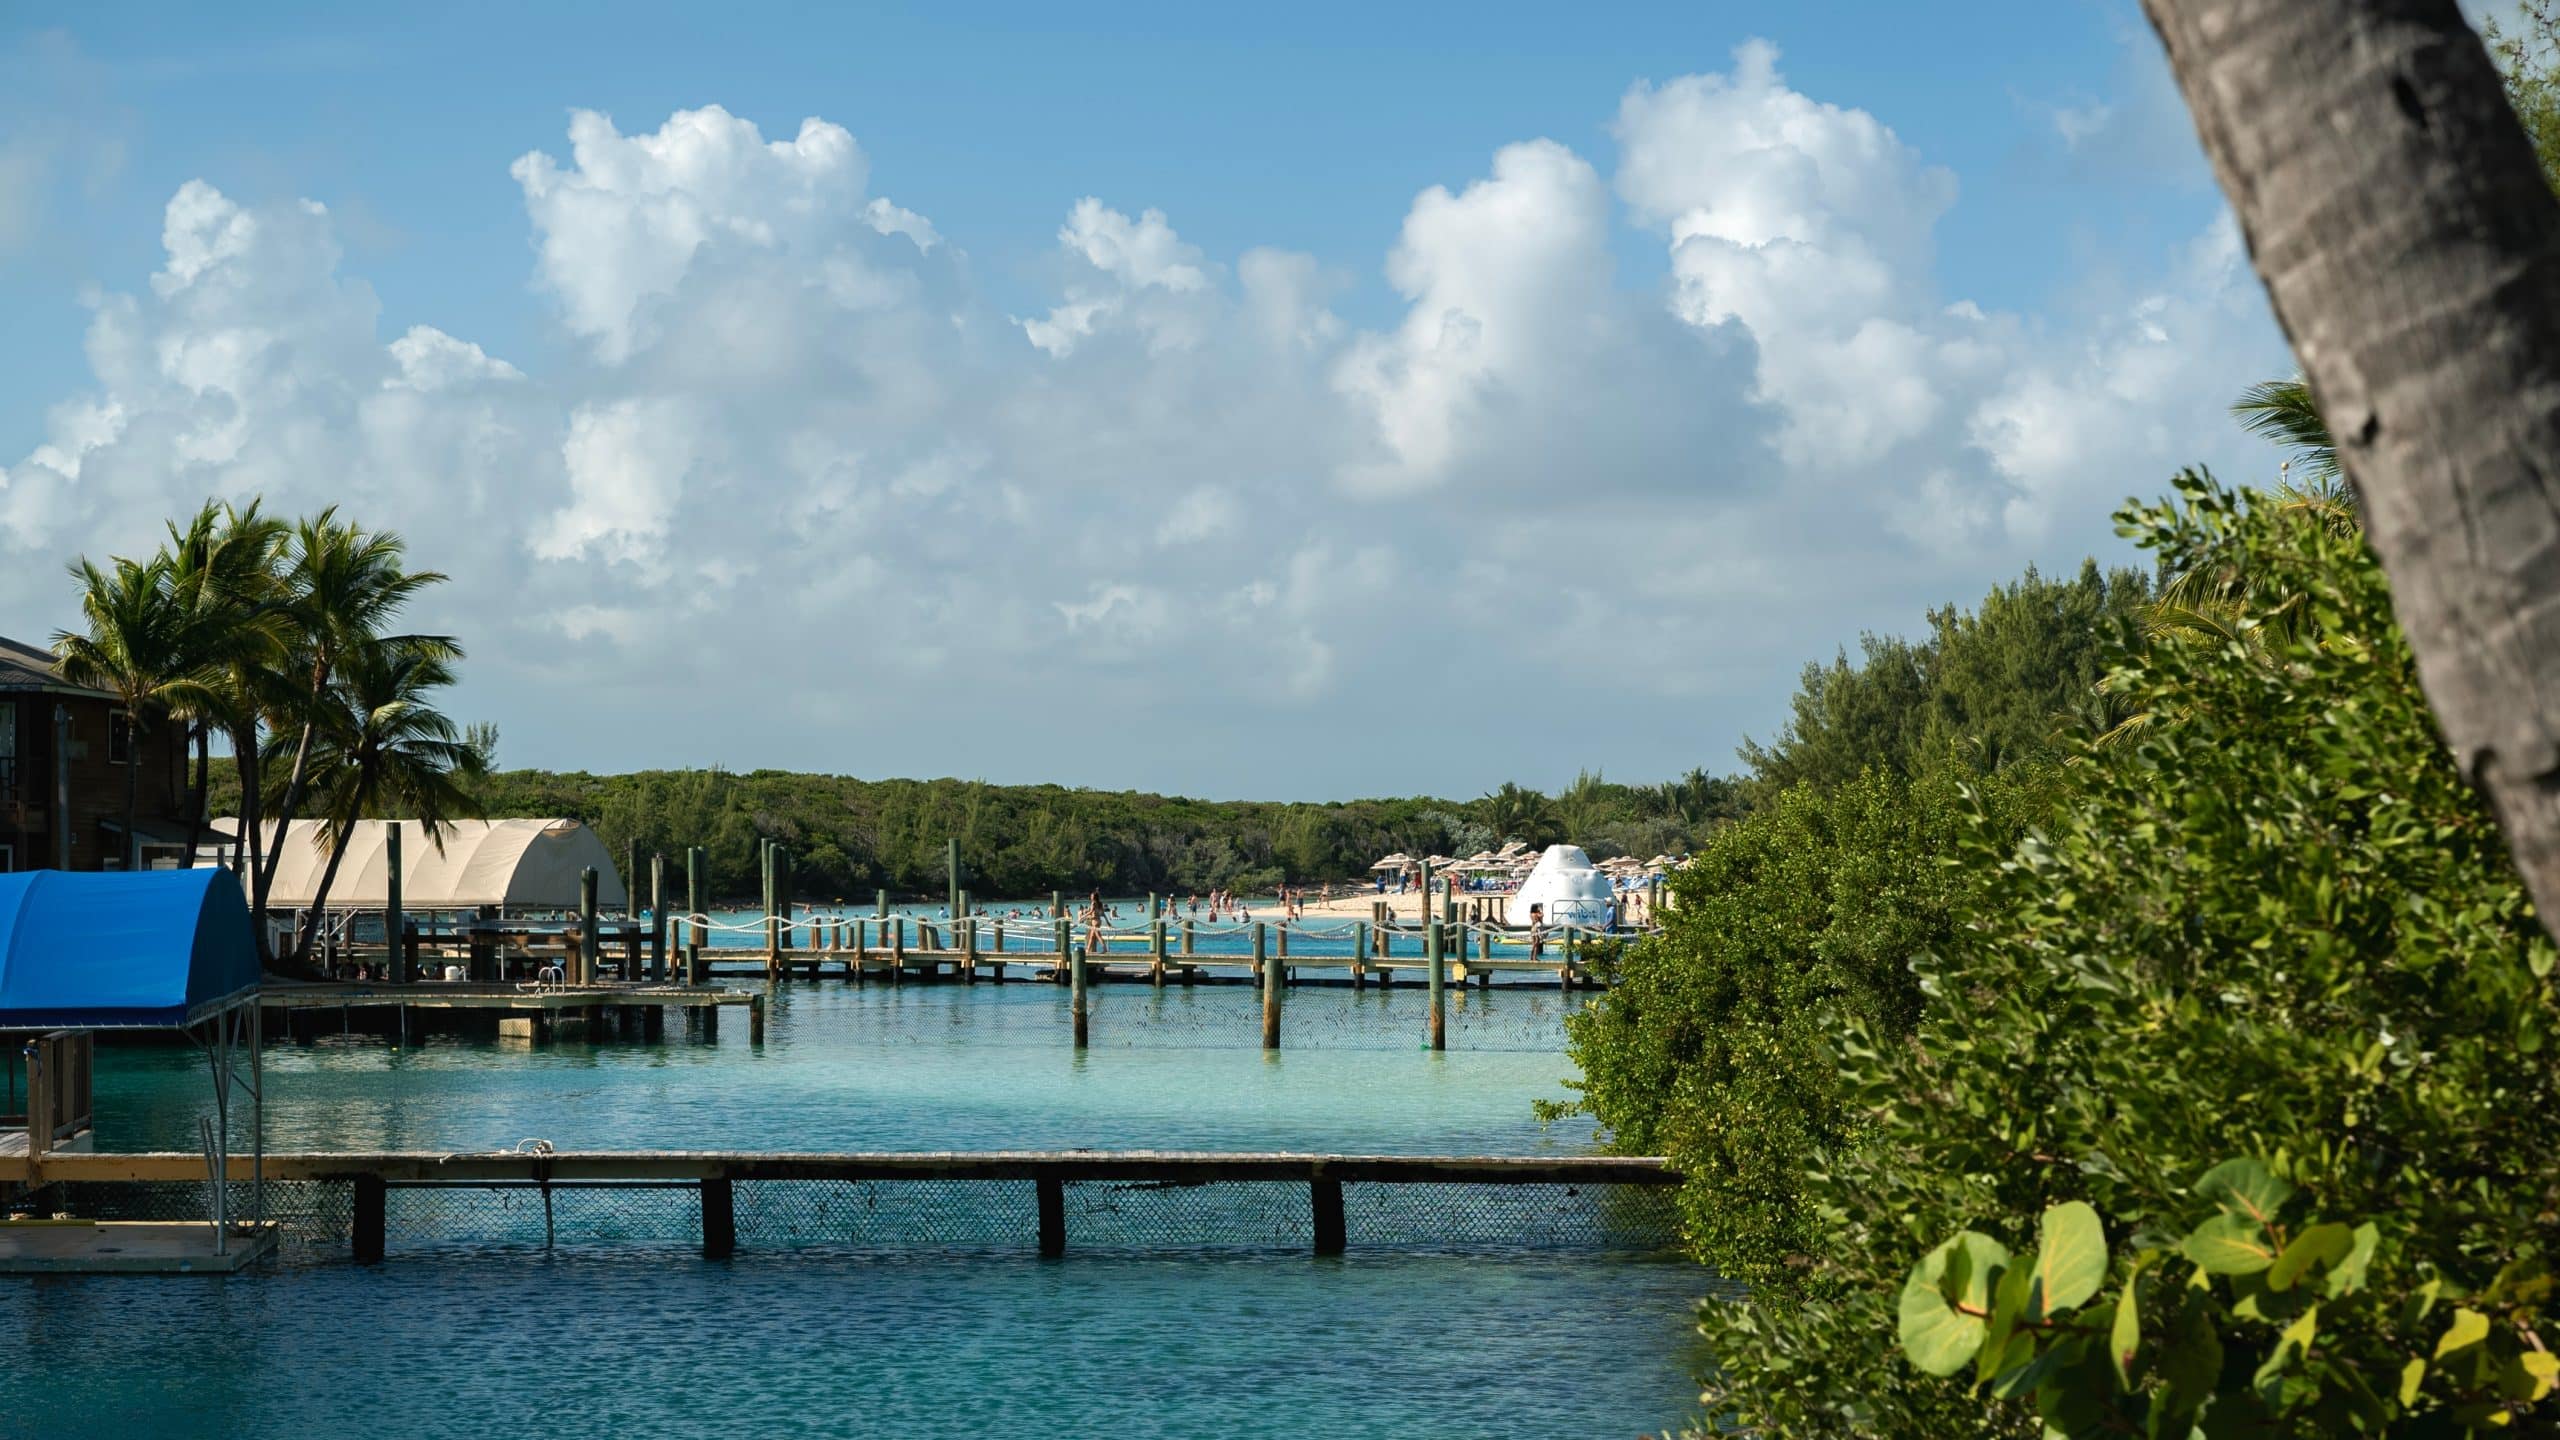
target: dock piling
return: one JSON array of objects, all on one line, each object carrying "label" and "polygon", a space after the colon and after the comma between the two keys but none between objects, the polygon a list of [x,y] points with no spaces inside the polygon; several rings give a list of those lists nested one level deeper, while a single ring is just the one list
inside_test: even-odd
[{"label": "dock piling", "polygon": [[1085,950],[1080,946],[1073,949],[1070,960],[1071,1010],[1074,1047],[1079,1050],[1087,1048],[1089,1034],[1087,968]]},{"label": "dock piling", "polygon": [[1261,973],[1263,990],[1262,1027],[1262,1049],[1275,1052],[1281,1045],[1281,1027],[1285,966],[1275,957],[1265,958],[1265,922],[1257,921],[1253,923],[1252,944],[1255,962]]},{"label": "dock piling", "polygon": [[581,872],[578,930],[579,945],[572,973],[568,977],[572,983],[587,984],[593,974],[600,943],[600,933],[597,907],[598,875],[594,867],[585,867]]},{"label": "dock piling", "polygon": [[1446,1050],[1446,971],[1445,942],[1441,924],[1435,917],[1425,921],[1425,942],[1429,979],[1428,1045],[1434,1052]]},{"label": "dock piling", "polygon": [[1055,1259],[1063,1256],[1066,1248],[1065,1219],[1062,1180],[1046,1175],[1035,1178],[1038,1245],[1039,1254],[1044,1258]]},{"label": "dock piling", "polygon": [[714,1176],[701,1180],[701,1206],[702,1252],[705,1259],[722,1260],[731,1258],[735,1253],[736,1235],[733,1182],[725,1176]]},{"label": "dock piling", "polygon": [[406,984],[412,981],[409,951],[403,940],[406,927],[403,898],[402,825],[395,821],[385,826],[385,849],[387,896],[385,915],[386,975],[394,984]]},{"label": "dock piling", "polygon": [[687,985],[706,984],[707,974],[703,953],[703,927],[707,916],[704,906],[703,886],[707,857],[703,846],[689,846],[686,853],[687,885],[687,905],[685,967]]},{"label": "dock piling", "polygon": [[1346,1250],[1346,1223],[1342,1182],[1338,1179],[1320,1175],[1310,1182],[1315,1255],[1336,1257]]}]

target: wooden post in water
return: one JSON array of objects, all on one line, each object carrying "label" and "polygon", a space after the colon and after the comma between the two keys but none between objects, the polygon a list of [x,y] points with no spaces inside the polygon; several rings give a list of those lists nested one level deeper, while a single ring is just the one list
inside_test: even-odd
[{"label": "wooden post in water", "polygon": [[1435,917],[1425,920],[1425,944],[1429,990],[1428,1044],[1432,1051],[1444,1051],[1446,1047],[1446,959],[1443,948],[1444,939],[1440,923]]},{"label": "wooden post in water", "polygon": [[1079,1050],[1086,1048],[1088,1041],[1088,989],[1086,955],[1082,946],[1072,949],[1070,962],[1071,1010],[1074,1047]]},{"label": "wooden post in water", "polygon": [[705,1259],[729,1259],[734,1254],[736,1238],[733,1183],[727,1176],[714,1176],[701,1181],[702,1252]]},{"label": "wooden post in water", "polygon": [[649,977],[654,982],[663,982],[667,977],[668,917],[667,858],[663,852],[653,852],[650,864],[650,911],[651,915]]},{"label": "wooden post in water", "polygon": [[760,1044],[764,1041],[767,1011],[767,995],[762,992],[751,992],[748,999],[750,1022],[750,1042]]},{"label": "wooden post in water", "polygon": [[1261,974],[1263,990],[1262,1029],[1262,1049],[1278,1050],[1281,1043],[1281,1026],[1285,967],[1277,957],[1265,957],[1265,922],[1257,921],[1253,923],[1252,946],[1255,963]]},{"label": "wooden post in water", "polygon": [[1354,989],[1362,988],[1366,982],[1368,966],[1368,925],[1364,922],[1356,922],[1352,947],[1351,972]]},{"label": "wooden post in water", "polygon": [[707,919],[704,896],[704,885],[708,854],[702,846],[689,846],[686,855],[687,881],[687,907],[685,963],[686,984],[701,985],[707,982],[707,971],[703,951],[705,923]]},{"label": "wooden post in water", "polygon": [[786,847],[778,844],[774,848],[774,882],[777,907],[780,918],[779,933],[781,949],[786,952],[792,948],[795,905],[791,856]]},{"label": "wooden post in water", "polygon": [[403,888],[402,823],[394,819],[385,826],[387,898],[385,914],[386,962],[384,973],[391,983],[406,984],[412,980],[408,965],[408,955],[404,940],[405,923]]},{"label": "wooden post in water", "polygon": [[1035,1179],[1038,1252],[1044,1258],[1058,1258],[1064,1255],[1066,1246],[1065,1215],[1063,1201],[1063,1181],[1051,1176],[1042,1176]]},{"label": "wooden post in water", "polygon": [[594,867],[585,867],[581,873],[578,930],[579,941],[575,973],[568,977],[572,983],[586,984],[592,976],[600,941],[597,907],[598,875]]},{"label": "wooden post in water", "polygon": [[766,945],[766,968],[768,981],[775,977],[780,963],[775,877],[776,845],[769,838],[760,843],[760,875]]},{"label": "wooden post in water", "polygon": [[626,891],[624,919],[637,920],[639,911],[639,897],[641,893],[640,842],[636,833],[626,841],[626,863],[623,873]]},{"label": "wooden post in water", "polygon": [[961,885],[961,867],[959,846],[956,837],[947,840],[947,874],[949,898],[948,902],[951,919],[956,924],[962,916],[965,898]]},{"label": "wooden post in water", "polygon": [[380,1263],[384,1258],[387,1210],[387,1186],[384,1178],[377,1174],[360,1174],[354,1180],[352,1230],[353,1260],[360,1264]]},{"label": "wooden post in water", "polygon": [[960,936],[963,953],[962,962],[963,979],[968,983],[975,984],[978,953],[978,924],[974,914],[969,913],[969,894],[965,889],[958,892],[953,924],[960,927]]},{"label": "wooden post in water", "polygon": [[1342,1181],[1320,1174],[1310,1182],[1315,1255],[1324,1256],[1340,1256],[1346,1249],[1346,1226]]},{"label": "wooden post in water", "polygon": [[1153,986],[1159,989],[1164,985],[1167,965],[1167,926],[1163,914],[1162,896],[1149,894],[1149,917],[1152,956],[1151,979]]},{"label": "wooden post in water", "polygon": [[1053,977],[1056,981],[1063,982],[1069,964],[1071,940],[1071,921],[1061,916],[1054,921],[1056,954],[1058,958]]}]

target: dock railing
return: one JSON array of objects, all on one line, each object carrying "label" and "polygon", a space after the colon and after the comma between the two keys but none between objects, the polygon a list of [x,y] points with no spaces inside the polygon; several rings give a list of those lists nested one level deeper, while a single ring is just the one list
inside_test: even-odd
[{"label": "dock railing", "polygon": [[[1680,1177],[1658,1158],[1357,1155],[1140,1151],[887,1153],[689,1152],[554,1152],[535,1147],[491,1154],[269,1153],[256,1215],[280,1222],[288,1262],[311,1263],[475,1251],[571,1248],[696,1251],[715,1260],[746,1251],[1065,1256],[1248,1252],[1348,1253],[1667,1252],[1678,1243],[1673,1199]],[[54,1155],[34,1164],[0,1160],[0,1179],[21,1178],[20,1209],[98,1219],[162,1219],[203,1215],[203,1157],[187,1153]]]}]

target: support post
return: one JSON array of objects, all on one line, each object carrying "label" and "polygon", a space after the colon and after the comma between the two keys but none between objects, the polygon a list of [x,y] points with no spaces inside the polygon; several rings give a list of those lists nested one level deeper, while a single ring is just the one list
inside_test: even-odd
[{"label": "support post", "polygon": [[1352,982],[1355,989],[1361,988],[1366,984],[1369,957],[1368,928],[1366,922],[1355,922],[1351,967]]},{"label": "support post", "polygon": [[748,998],[750,1022],[750,1044],[760,1044],[765,1040],[767,1004],[767,995],[761,992],[751,992]]},{"label": "support post", "polygon": [[1088,1045],[1089,1021],[1087,962],[1083,946],[1073,947],[1070,961],[1071,1011],[1074,1047],[1080,1051]]},{"label": "support post", "polygon": [[1167,960],[1167,926],[1164,918],[1162,896],[1151,894],[1149,898],[1149,919],[1152,960],[1151,981],[1156,988],[1161,989],[1165,980]]},{"label": "support post", "polygon": [[705,1259],[722,1260],[731,1258],[735,1254],[736,1237],[733,1182],[727,1176],[714,1176],[701,1181],[702,1252]]},{"label": "support post", "polygon": [[663,852],[653,852],[650,865],[649,907],[651,918],[648,978],[654,982],[663,982],[667,977],[668,916],[667,858]]},{"label": "support post", "polygon": [[1428,1040],[1430,1049],[1436,1052],[1446,1050],[1446,959],[1444,951],[1444,938],[1440,922],[1434,917],[1425,920],[1425,943],[1428,968],[1429,1001]]},{"label": "support post", "polygon": [[386,963],[384,973],[390,983],[405,984],[411,981],[407,949],[403,941],[405,926],[403,891],[402,823],[394,819],[385,826],[385,852],[387,890],[385,914]]},{"label": "support post", "polygon": [[1343,1189],[1341,1180],[1321,1175],[1310,1181],[1315,1254],[1319,1256],[1335,1256],[1343,1254],[1346,1248],[1346,1227]]},{"label": "support post", "polygon": [[1256,967],[1260,972],[1263,990],[1262,1025],[1262,1049],[1275,1052],[1280,1046],[1284,965],[1275,957],[1266,957],[1265,922],[1254,921],[1252,932],[1252,950]]},{"label": "support post", "polygon": [[1053,1177],[1044,1176],[1036,1178],[1038,1251],[1043,1258],[1055,1259],[1063,1256],[1066,1248],[1065,1215],[1063,1200],[1063,1181]]},{"label": "support post", "polygon": [[956,925],[964,912],[965,898],[961,884],[960,851],[956,837],[947,840],[947,850],[946,859],[950,917]]},{"label": "support post", "polygon": [[780,948],[777,911],[776,862],[778,846],[768,839],[760,844],[760,876],[763,905],[765,914],[766,966],[769,981],[777,974],[780,962]]},{"label": "support post", "polygon": [[957,892],[957,903],[954,914],[954,925],[959,928],[962,953],[962,968],[964,981],[974,984],[977,978],[978,942],[978,927],[974,915],[968,914],[969,896],[965,889]]},{"label": "support post", "polygon": [[360,1264],[374,1264],[384,1260],[387,1223],[387,1184],[381,1175],[359,1174],[354,1181],[352,1228],[353,1259]]},{"label": "support post", "polygon": [[699,986],[707,982],[707,971],[703,951],[703,928],[707,916],[704,899],[704,883],[708,857],[703,846],[689,846],[686,855],[687,883],[687,907],[685,963],[686,984]]},{"label": "support post", "polygon": [[592,866],[582,869],[580,886],[579,939],[576,973],[569,977],[573,983],[586,984],[592,978],[600,945],[600,932],[597,907],[598,873]]}]

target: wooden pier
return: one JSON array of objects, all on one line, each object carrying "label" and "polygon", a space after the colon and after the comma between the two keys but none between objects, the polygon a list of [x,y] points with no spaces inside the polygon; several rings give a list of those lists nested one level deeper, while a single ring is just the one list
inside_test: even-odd
[{"label": "wooden pier", "polygon": [[[1058,950],[848,947],[825,946],[767,951],[744,947],[704,948],[701,952],[706,975],[758,975],[776,979],[825,979],[976,983],[1020,979],[1063,983],[1065,962]],[[1248,954],[1184,953],[1168,949],[1161,958],[1137,941],[1138,948],[1084,954],[1085,968],[1092,983],[1261,985],[1263,965]],[[1428,956],[1273,955],[1285,985],[1390,986],[1426,979],[1436,963]],[[1598,984],[1590,968],[1564,958],[1449,958],[1444,965],[1483,989],[1498,975],[1568,990]],[[1303,973],[1316,970],[1344,972],[1340,976]]]},{"label": "wooden pier", "polygon": [[[613,1191],[698,1189],[701,1254],[726,1259],[739,1249],[737,1187],[772,1183],[1031,1182],[1035,1202],[1023,1238],[1048,1258],[1065,1254],[1070,1238],[1066,1187],[1099,1184],[1131,1194],[1228,1182],[1298,1187],[1307,1197],[1311,1250],[1320,1256],[1343,1254],[1349,1239],[1345,1185],[1544,1187],[1565,1196],[1582,1196],[1597,1187],[1669,1188],[1683,1178],[1658,1157],[1435,1156],[1173,1151],[1033,1151],[833,1153],[702,1151],[661,1152],[513,1150],[475,1154],[306,1152],[267,1154],[259,1171],[250,1157],[230,1156],[228,1172],[234,1183],[346,1185],[353,1193],[344,1240],[357,1262],[381,1262],[388,1252],[387,1192],[393,1189],[482,1190],[539,1189],[546,1194],[581,1191],[611,1199]],[[118,1187],[201,1183],[207,1175],[207,1157],[187,1152],[112,1154],[57,1152],[39,1157],[0,1156],[0,1183]]]},{"label": "wooden pier", "polygon": [[611,1026],[632,1038],[661,1039],[669,1011],[687,1016],[708,1034],[716,1034],[718,1014],[725,1007],[747,1010],[751,1039],[762,1039],[765,1026],[765,996],[759,992],[707,985],[631,983],[586,984],[427,982],[408,984],[327,982],[308,984],[269,984],[260,991],[260,1009],[273,1014],[277,1034],[295,1039],[314,1029],[317,1018],[336,1014],[344,1020],[355,1012],[395,1011],[399,1029],[407,1030],[411,1012],[497,1012],[500,1036],[537,1037],[547,1032],[601,1035]]}]

